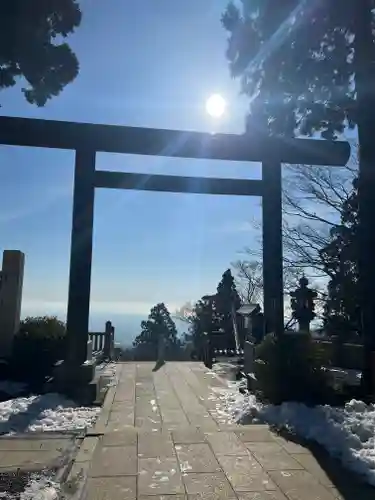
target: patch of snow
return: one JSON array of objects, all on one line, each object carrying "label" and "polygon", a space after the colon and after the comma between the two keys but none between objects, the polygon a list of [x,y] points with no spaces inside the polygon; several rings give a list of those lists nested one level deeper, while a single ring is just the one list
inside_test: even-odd
[{"label": "patch of snow", "polygon": [[111,363],[102,363],[97,366],[96,369],[100,374],[105,379],[104,386],[108,387],[117,385],[118,384],[118,380],[117,371],[118,365],[116,365],[116,363],[109,362]]},{"label": "patch of snow", "polygon": [[20,500],[57,500],[59,496],[59,485],[47,477],[35,474],[31,477],[29,482],[26,486],[25,490],[20,494]]},{"label": "patch of snow", "polygon": [[7,500],[59,500],[60,485],[52,479],[52,477],[46,475],[46,473],[34,473],[30,475],[29,479],[22,492],[14,493],[12,491],[12,485],[9,485],[9,490],[0,493],[0,498],[3,498]]},{"label": "patch of snow", "polygon": [[217,377],[227,379],[234,379],[236,375],[240,368],[240,367],[236,362],[232,362],[227,360],[228,361],[224,361],[218,362],[213,364],[212,368],[206,372],[206,375],[210,375],[213,377]]},{"label": "patch of snow", "polygon": [[323,367],[323,370],[328,372],[331,377],[332,377],[334,384],[339,386],[345,384],[352,386],[359,386],[361,382],[362,374],[361,370],[349,369],[345,369],[337,367]]},{"label": "patch of snow", "polygon": [[0,434],[13,434],[19,432],[64,431],[81,430],[94,424],[100,411],[100,407],[81,407],[58,394],[52,393],[43,395],[12,399],[4,402],[0,403]]},{"label": "patch of snow", "polygon": [[375,404],[368,405],[361,401],[352,400],[343,407],[332,407],[328,405],[313,407],[309,407],[300,403],[286,402],[280,405],[269,405],[260,403],[253,394],[239,394],[239,382],[228,382],[228,388],[211,387],[212,393],[210,397],[215,397],[217,401],[216,408],[217,417],[224,421],[243,424],[260,423],[267,423],[280,428],[285,428],[306,439],[315,441],[321,445],[334,457],[340,460],[344,466],[364,476],[368,483],[375,486]]},{"label": "patch of snow", "polygon": [[[152,407],[152,411],[155,412],[159,411],[158,410],[158,407],[156,403],[156,400],[152,399],[151,401],[150,399],[150,403]],[[156,422],[151,419],[150,420],[154,422]]]},{"label": "patch of snow", "polygon": [[27,385],[23,383],[9,380],[3,380],[1,381],[0,382],[0,392],[4,392],[10,396],[15,396],[23,392],[27,387]]}]

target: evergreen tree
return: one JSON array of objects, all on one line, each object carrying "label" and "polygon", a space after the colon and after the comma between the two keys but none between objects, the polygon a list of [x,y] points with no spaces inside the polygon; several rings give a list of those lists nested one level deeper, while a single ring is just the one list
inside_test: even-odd
[{"label": "evergreen tree", "polygon": [[[356,61],[355,39],[357,15],[355,10],[362,7],[352,0],[337,4],[336,0],[317,1],[313,0],[241,0],[239,8],[231,2],[222,17],[223,26],[229,34],[227,53],[232,77],[240,78],[243,93],[251,99],[250,111],[247,122],[247,128],[251,133],[256,127],[274,134],[293,136],[296,132],[308,135],[318,132],[325,138],[333,138],[344,130],[345,126],[353,127],[357,119],[355,105],[355,89],[353,83],[354,65]],[[375,52],[367,54],[369,64],[375,59]]]},{"label": "evergreen tree", "polygon": [[152,308],[147,320],[141,322],[141,332],[135,339],[133,343],[134,347],[142,351],[147,351],[151,359],[157,359],[159,342],[163,337],[165,344],[166,352],[169,352],[175,349],[180,345],[177,336],[177,331],[176,326],[170,315],[170,314],[164,303],[159,303]]},{"label": "evergreen tree", "polygon": [[17,81],[25,80],[26,86],[22,90],[28,102],[42,107],[51,96],[57,96],[67,84],[74,80],[78,73],[79,67],[78,60],[67,43],[58,43],[62,38],[66,38],[81,23],[81,13],[77,0],[2,0],[0,11],[0,90],[16,85]]},{"label": "evergreen tree", "polygon": [[241,302],[239,295],[236,288],[235,281],[230,269],[227,269],[222,276],[222,278],[217,288],[217,292],[215,298],[215,309],[218,319],[219,326],[228,337],[233,333],[233,342],[234,339],[232,313],[240,308]]},{"label": "evergreen tree", "polygon": [[341,225],[336,226],[331,233],[331,241],[321,252],[327,274],[331,277],[328,286],[328,298],[325,306],[324,317],[326,329],[330,334],[338,334],[342,341],[351,339],[360,333],[361,321],[359,303],[358,274],[358,212],[357,181],[353,182],[353,191],[342,207],[341,220]]},{"label": "evergreen tree", "polygon": [[189,329],[195,350],[199,357],[207,340],[206,335],[209,335],[218,330],[219,326],[215,312],[213,296],[204,296],[195,304]]}]

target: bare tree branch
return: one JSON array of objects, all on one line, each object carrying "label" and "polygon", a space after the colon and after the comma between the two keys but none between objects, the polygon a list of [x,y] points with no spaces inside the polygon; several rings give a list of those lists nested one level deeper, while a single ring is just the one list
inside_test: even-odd
[{"label": "bare tree branch", "polygon": [[236,282],[237,290],[242,301],[250,303],[257,303],[262,302],[263,281],[262,266],[259,262],[255,260],[251,261],[247,260],[239,260],[231,264],[236,274]]},{"label": "bare tree branch", "polygon": [[[285,167],[283,181],[283,215],[284,275],[285,287],[289,290],[297,285],[297,280],[303,273],[314,282],[319,293],[317,302],[324,303],[326,295],[321,289],[323,281],[332,277],[327,270],[320,250],[329,243],[332,231],[341,225],[340,215],[343,204],[348,200],[353,188],[353,181],[357,175],[357,148],[355,145],[350,163],[344,168],[318,167],[299,165],[289,165]],[[233,267],[236,272],[239,291],[244,300],[252,301],[254,294],[259,298],[262,285],[261,280],[256,278],[261,276],[262,243],[261,236],[253,247],[243,249],[241,259],[234,263]],[[261,233],[261,224],[258,220],[251,225]]]}]

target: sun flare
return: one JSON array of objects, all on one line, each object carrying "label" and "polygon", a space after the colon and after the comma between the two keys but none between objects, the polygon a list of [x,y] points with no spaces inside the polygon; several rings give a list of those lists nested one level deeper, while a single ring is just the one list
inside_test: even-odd
[{"label": "sun flare", "polygon": [[224,98],[219,94],[213,94],[207,99],[206,104],[206,110],[209,115],[214,118],[219,118],[224,114],[226,107],[226,102]]}]

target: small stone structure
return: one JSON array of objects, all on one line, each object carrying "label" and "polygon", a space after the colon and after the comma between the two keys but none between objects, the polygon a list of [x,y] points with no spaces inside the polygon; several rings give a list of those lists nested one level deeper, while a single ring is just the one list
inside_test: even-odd
[{"label": "small stone structure", "polygon": [[14,335],[19,331],[21,308],[24,268],[25,256],[20,250],[4,250],[3,254],[2,269],[0,272],[0,358],[8,358],[11,354]]},{"label": "small stone structure", "polygon": [[238,309],[237,313],[244,318],[245,338],[251,341],[256,343],[261,342],[263,338],[265,333],[265,328],[264,317],[259,304],[257,303],[245,303]]}]

